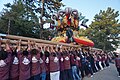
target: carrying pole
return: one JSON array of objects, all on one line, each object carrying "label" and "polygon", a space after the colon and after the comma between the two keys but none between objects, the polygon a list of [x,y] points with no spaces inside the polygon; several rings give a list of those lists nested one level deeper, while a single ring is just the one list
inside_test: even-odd
[{"label": "carrying pole", "polygon": [[[75,45],[64,43],[58,42],[54,42],[40,39],[32,38],[27,37],[19,36],[12,35],[0,34],[1,37],[12,40],[19,40],[21,39],[23,41],[29,41],[27,40],[32,41],[33,41],[37,43],[45,44],[48,45],[46,44],[53,45],[60,45],[68,47],[81,47],[79,45]],[[13,41],[13,42],[14,42],[15,41]]]}]

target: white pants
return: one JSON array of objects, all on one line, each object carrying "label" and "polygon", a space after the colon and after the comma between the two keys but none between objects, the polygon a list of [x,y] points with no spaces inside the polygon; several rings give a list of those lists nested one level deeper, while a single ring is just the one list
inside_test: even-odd
[{"label": "white pants", "polygon": [[102,63],[103,62],[99,61],[99,65],[101,69],[102,70],[103,70]]},{"label": "white pants", "polygon": [[56,71],[58,72],[50,72],[50,80],[60,80],[60,71]]},{"label": "white pants", "polygon": [[98,72],[98,69],[95,63],[95,67],[97,70]]}]

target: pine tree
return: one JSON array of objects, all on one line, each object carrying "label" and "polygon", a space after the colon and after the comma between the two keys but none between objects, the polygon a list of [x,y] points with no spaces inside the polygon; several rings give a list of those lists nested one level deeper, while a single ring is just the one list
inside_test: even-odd
[{"label": "pine tree", "polygon": [[116,46],[117,47],[120,40],[120,31],[119,27],[120,27],[119,19],[116,18],[119,16],[119,11],[115,11],[115,10],[110,8],[109,6],[106,11],[102,10],[104,11],[100,10],[99,14],[96,14],[94,18],[94,21],[93,21],[88,29],[86,29],[86,34],[87,34],[89,38],[93,40],[95,44],[95,47],[108,51],[112,51],[115,50]]}]

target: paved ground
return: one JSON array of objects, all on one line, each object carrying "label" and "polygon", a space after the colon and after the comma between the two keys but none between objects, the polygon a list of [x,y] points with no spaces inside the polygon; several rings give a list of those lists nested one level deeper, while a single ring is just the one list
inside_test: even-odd
[{"label": "paved ground", "polygon": [[86,77],[82,80],[120,80],[119,76],[118,78],[118,72],[117,74],[116,67],[115,68],[114,64],[110,64],[110,67],[106,69],[102,70],[104,71],[97,72],[92,78],[88,77],[90,78]]}]

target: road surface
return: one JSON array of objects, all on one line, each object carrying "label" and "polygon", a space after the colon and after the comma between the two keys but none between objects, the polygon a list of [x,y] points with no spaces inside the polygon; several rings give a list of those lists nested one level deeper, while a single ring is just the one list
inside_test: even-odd
[{"label": "road surface", "polygon": [[97,72],[95,75],[94,74],[92,78],[90,77],[86,77],[82,80],[120,80],[120,77],[118,77],[118,72],[117,74],[116,68],[114,64],[110,64],[110,67],[107,68],[102,71]]}]

